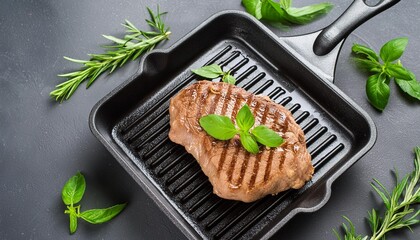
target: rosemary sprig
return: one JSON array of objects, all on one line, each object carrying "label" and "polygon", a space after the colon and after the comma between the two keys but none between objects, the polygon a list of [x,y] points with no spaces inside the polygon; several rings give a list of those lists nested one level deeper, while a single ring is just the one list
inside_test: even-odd
[{"label": "rosemary sprig", "polygon": [[[412,173],[409,174],[399,181],[397,172],[395,173],[397,183],[392,192],[389,192],[382,183],[375,179],[371,185],[381,198],[384,204],[386,209],[383,217],[380,217],[379,212],[373,208],[369,214],[368,219],[372,233],[370,240],[380,240],[385,239],[385,235],[389,232],[398,229],[405,228],[405,227],[411,230],[411,226],[420,222],[419,216],[420,210],[416,210],[413,206],[420,203],[420,188],[419,184],[420,178],[420,147],[416,147],[414,150],[416,156],[414,162],[415,168]],[[350,226],[348,227],[344,223],[342,227],[345,233],[344,240],[351,240],[355,239],[359,240],[367,240],[369,236],[362,237],[361,235],[357,235],[353,223],[346,217],[344,217]],[[342,240],[337,231],[334,231],[338,239]]]},{"label": "rosemary sprig", "polygon": [[70,61],[84,65],[80,70],[73,72],[57,75],[68,79],[69,80],[57,85],[55,90],[50,93],[50,96],[56,100],[61,102],[69,99],[83,81],[89,79],[86,88],[89,88],[99,75],[108,70],[110,74],[118,67],[122,66],[129,60],[135,60],[142,54],[155,48],[156,45],[162,41],[167,39],[171,33],[160,17],[167,12],[160,13],[158,7],[155,15],[151,9],[147,8],[151,19],[146,19],[146,22],[154,29],[151,31],[142,31],[135,27],[130,21],[126,20],[124,24],[122,24],[126,29],[126,34],[123,39],[117,38],[112,36],[104,35],[102,36],[115,43],[112,45],[103,46],[109,50],[102,54],[89,54],[91,60],[81,60],[65,57],[64,58]]}]

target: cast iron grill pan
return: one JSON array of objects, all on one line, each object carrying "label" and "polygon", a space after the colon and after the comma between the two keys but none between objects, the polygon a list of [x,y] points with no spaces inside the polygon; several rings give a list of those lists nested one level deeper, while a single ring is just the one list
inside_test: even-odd
[{"label": "cast iron grill pan", "polygon": [[[144,189],[183,232],[190,238],[225,239],[253,239],[268,238],[298,212],[312,212],[324,205],[330,196],[332,182],[372,147],[376,138],[376,130],[370,117],[341,91],[314,69],[303,64],[299,56],[292,54],[287,46],[261,24],[244,13],[233,11],[228,11],[214,16],[169,49],[154,51],[143,58],[137,74],[105,97],[92,110],[90,121],[92,131],[128,172]],[[212,193],[212,187],[196,160],[185,151],[184,147],[171,142],[168,137],[169,127],[169,100],[182,89],[200,79],[189,70],[216,63],[232,73],[237,79],[237,85],[251,92],[268,96],[274,101],[288,108],[305,133],[307,144],[315,170],[312,180],[299,190],[290,190],[249,203],[222,199]]]},{"label": "cast iron grill pan", "polygon": [[[206,238],[226,239],[241,237],[248,239],[260,229],[264,228],[269,222],[270,218],[280,215],[303,191],[287,191],[274,197],[267,197],[262,200],[249,204],[233,201],[223,200],[212,193],[212,187],[196,160],[186,152],[183,146],[171,142],[168,137],[169,127],[169,115],[168,111],[169,99],[182,89],[197,80],[196,76],[191,75],[186,78],[180,77],[173,80],[179,83],[174,86],[164,88],[163,92],[154,99],[150,99],[151,105],[146,103],[133,114],[116,125],[113,131],[113,137],[118,140],[119,145],[135,157],[133,161],[146,170],[163,191],[173,200],[176,205],[200,231]],[[345,131],[339,132],[338,124],[326,119],[321,120],[310,113],[313,112],[309,99],[305,100],[303,93],[296,89],[289,91],[275,80],[280,77],[258,66],[261,61],[249,56],[242,44],[229,40],[218,44],[207,52],[215,54],[208,59],[204,56],[200,61],[205,60],[207,64],[218,63],[226,69],[232,69],[233,74],[238,78],[237,85],[256,94],[267,95],[276,102],[283,105],[291,111],[305,133],[309,150],[312,156],[316,171],[312,180],[305,188],[309,188],[318,180],[342,157],[348,152],[345,146],[351,144],[350,134]]]}]

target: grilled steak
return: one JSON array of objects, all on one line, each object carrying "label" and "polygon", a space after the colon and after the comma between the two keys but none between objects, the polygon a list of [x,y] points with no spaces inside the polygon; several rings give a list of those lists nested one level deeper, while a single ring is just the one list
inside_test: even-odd
[{"label": "grilled steak", "polygon": [[[252,94],[239,87],[221,82],[199,81],[184,89],[171,99],[170,106],[170,127],[169,137],[173,142],[183,145],[187,151],[197,159],[203,171],[208,177],[213,187],[214,193],[223,198],[248,202],[254,201],[270,194],[276,194],[282,191],[292,188],[296,189],[302,187],[306,181],[310,180],[314,171],[304,138],[304,133],[294,120],[290,112],[282,106],[273,102],[267,97]],[[277,148],[267,148],[261,145],[259,154],[251,154],[242,147],[238,135],[227,141],[217,140],[207,134],[199,125],[199,120],[203,115],[214,114],[229,116],[234,123],[236,114],[246,102],[255,116],[255,126],[265,125],[280,134],[286,142]]]}]

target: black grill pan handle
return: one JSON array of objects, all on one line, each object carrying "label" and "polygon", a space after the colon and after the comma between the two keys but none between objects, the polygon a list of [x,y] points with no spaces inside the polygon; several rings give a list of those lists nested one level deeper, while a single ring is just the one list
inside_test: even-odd
[{"label": "black grill pan handle", "polygon": [[321,56],[328,54],[330,52],[356,28],[369,19],[381,12],[389,8],[399,2],[401,0],[383,0],[373,6],[370,6],[366,4],[365,0],[355,0],[343,14],[334,22],[323,30],[318,36],[315,41],[313,46],[313,50],[316,55]]}]

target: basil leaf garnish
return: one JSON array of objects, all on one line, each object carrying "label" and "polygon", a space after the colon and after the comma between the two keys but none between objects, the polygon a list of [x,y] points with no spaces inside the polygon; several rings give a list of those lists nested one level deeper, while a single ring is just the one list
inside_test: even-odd
[{"label": "basil leaf garnish", "polygon": [[385,62],[391,62],[396,60],[400,58],[405,50],[406,46],[408,43],[408,38],[396,38],[384,44],[380,50],[380,55],[381,59]]},{"label": "basil leaf garnish", "polygon": [[220,66],[216,64],[211,64],[213,65],[204,66],[198,69],[190,70],[194,73],[199,76],[210,79],[214,79],[219,77],[222,76],[222,81],[233,85],[236,83],[236,79],[233,75],[232,76],[230,71],[226,72],[222,70],[221,66]]},{"label": "basil leaf garnish", "polygon": [[255,137],[256,141],[266,146],[271,147],[277,147],[281,145],[284,141],[284,139],[278,134],[277,133],[266,126],[262,125],[255,127],[251,132],[254,137]]},{"label": "basil leaf garnish", "polygon": [[77,174],[70,178],[65,184],[62,190],[62,198],[63,202],[67,205],[72,205],[78,203],[82,198],[84,194],[86,185],[84,176],[80,173],[77,173]]},{"label": "basil leaf garnish", "polygon": [[263,20],[271,25],[282,28],[283,29],[287,29],[287,25],[296,24],[306,24],[327,13],[332,9],[333,5],[330,3],[326,2],[315,4],[310,5],[298,8],[292,6],[292,0],[280,0],[280,2],[271,0],[242,0],[242,4],[243,4],[247,12],[254,16],[259,20]]},{"label": "basil leaf garnish", "polygon": [[400,89],[406,93],[410,96],[419,100],[420,100],[420,84],[416,79],[410,80],[409,81],[405,80],[397,79],[396,77],[395,81],[400,88]]},{"label": "basil leaf garnish", "polygon": [[69,215],[69,226],[70,234],[73,234],[77,229],[78,224],[77,222],[79,217],[91,223],[95,224],[105,222],[110,220],[123,210],[126,204],[118,204],[112,207],[104,209],[93,209],[80,213],[80,205],[74,207],[74,204],[80,201],[83,196],[85,189],[86,185],[84,177],[81,173],[77,173],[77,174],[71,177],[65,184],[62,191],[62,197],[63,201],[67,206],[67,210],[64,211],[64,213]]},{"label": "basil leaf garnish", "polygon": [[387,72],[389,76],[400,79],[401,80],[412,80],[413,78],[413,77],[412,73],[402,66],[398,64],[389,64],[387,65],[386,66],[386,72]]},{"label": "basil leaf garnish", "polygon": [[259,152],[259,148],[257,143],[253,136],[248,132],[245,131],[240,133],[240,140],[242,145],[247,151],[251,153],[256,154]]},{"label": "basil leaf garnish", "polygon": [[216,64],[212,64],[212,65],[205,66],[198,69],[192,70],[191,71],[196,74],[202,77],[212,79],[219,77],[223,72],[220,66]]},{"label": "basil leaf garnish", "polygon": [[379,61],[379,57],[376,53],[376,52],[369,48],[365,46],[358,44],[353,44],[352,49],[353,52],[357,54],[362,54],[369,58],[372,61]]},{"label": "basil leaf garnish", "polygon": [[237,133],[238,132],[231,120],[227,117],[213,114],[211,114],[200,118],[199,122],[201,127],[211,136],[219,140],[227,140],[233,138]]},{"label": "basil leaf garnish", "polygon": [[242,4],[243,4],[247,12],[256,17],[257,19],[261,19],[262,17],[261,13],[261,9],[262,1],[260,0],[242,0]]},{"label": "basil leaf garnish", "polygon": [[366,85],[366,92],[369,100],[372,105],[379,110],[383,111],[386,106],[387,105],[390,94],[390,89],[387,83],[386,82],[386,77],[382,74],[375,74],[368,78]]},{"label": "basil leaf garnish", "polygon": [[250,129],[255,125],[255,119],[249,106],[246,103],[238,112],[236,116],[236,123],[239,127],[239,131],[229,117],[212,114],[201,117],[199,121],[201,127],[211,136],[219,140],[229,140],[239,133],[242,146],[249,152],[255,154],[259,152],[258,142],[268,147],[277,147],[284,142],[283,138],[275,132],[266,126],[262,125],[255,127],[250,133]]},{"label": "basil leaf garnish", "polygon": [[241,130],[245,131],[249,131],[250,128],[254,125],[255,121],[254,117],[248,105],[246,103],[239,111],[237,114],[236,119],[236,123]]},{"label": "basil leaf garnish", "polygon": [[370,103],[376,108],[383,111],[388,102],[390,94],[389,82],[394,79],[397,85],[408,95],[416,99],[420,100],[419,88],[420,88],[419,84],[413,72],[403,66],[399,59],[403,54],[408,43],[408,38],[403,37],[390,40],[381,47],[380,51],[379,58],[375,51],[365,46],[358,44],[354,44],[352,48],[353,53],[357,55],[355,59],[357,66],[374,74],[368,78],[366,85],[366,93]]},{"label": "basil leaf garnish", "polygon": [[223,74],[222,81],[230,84],[235,85],[236,81],[236,78],[229,73],[228,73],[224,75]]},{"label": "basil leaf garnish", "polygon": [[124,208],[125,208],[126,204],[118,204],[111,207],[103,209],[93,209],[85,211],[80,214],[80,217],[86,221],[93,224],[98,224],[106,222],[110,220],[120,213]]},{"label": "basil leaf garnish", "polygon": [[76,233],[77,227],[77,215],[73,213],[70,213],[69,216],[70,221],[69,222],[69,226],[70,232],[72,235],[75,231]]}]

